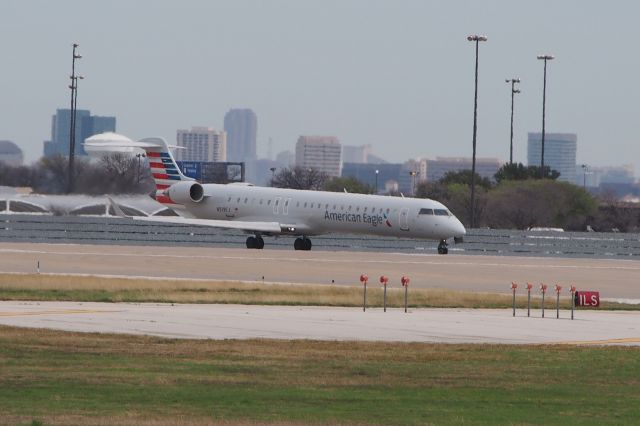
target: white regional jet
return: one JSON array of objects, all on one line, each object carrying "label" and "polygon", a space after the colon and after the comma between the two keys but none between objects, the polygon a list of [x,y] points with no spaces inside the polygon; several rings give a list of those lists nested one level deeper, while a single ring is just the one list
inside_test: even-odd
[{"label": "white regional jet", "polygon": [[[466,232],[464,226],[442,203],[429,199],[424,199],[332,192],[261,187],[246,183],[216,184],[201,184],[181,173],[166,142],[160,138],[147,138],[126,146],[134,146],[145,150],[156,186],[155,199],[178,213],[180,217],[134,217],[135,220],[201,225],[229,229],[240,229],[251,235],[246,240],[247,248],[260,249],[264,247],[264,236],[292,235],[297,237],[294,243],[295,250],[310,250],[312,246],[309,236],[330,233],[345,233],[439,240],[438,253],[447,254],[447,239],[452,238],[459,243]],[[88,141],[84,146],[92,146]]]}]

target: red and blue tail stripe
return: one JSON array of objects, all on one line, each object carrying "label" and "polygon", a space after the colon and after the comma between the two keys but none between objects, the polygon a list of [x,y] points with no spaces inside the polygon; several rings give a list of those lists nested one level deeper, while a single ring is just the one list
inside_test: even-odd
[{"label": "red and blue tail stripe", "polygon": [[149,146],[144,147],[149,163],[151,171],[156,187],[156,201],[165,204],[176,205],[176,203],[165,194],[165,190],[175,183],[186,180],[194,180],[183,175],[179,169],[170,151],[168,146],[164,140],[153,139],[142,140],[146,142],[161,142],[161,145]]}]

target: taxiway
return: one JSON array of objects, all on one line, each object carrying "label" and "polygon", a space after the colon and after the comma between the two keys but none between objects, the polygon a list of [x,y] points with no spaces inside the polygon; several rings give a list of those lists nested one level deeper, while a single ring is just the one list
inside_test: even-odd
[{"label": "taxiway", "polygon": [[406,313],[401,309],[389,309],[386,313],[379,309],[338,308],[277,306],[154,304],[51,302],[17,302],[1,301],[0,306],[0,324],[24,327],[46,328],[73,331],[150,335],[173,338],[212,339],[251,339],[256,338],[330,340],[348,341],[355,340],[448,343],[552,344],[640,345],[640,312],[579,311],[574,321],[569,319],[569,312],[561,310],[561,319],[555,319],[555,311],[547,310],[547,318],[540,318],[537,310],[532,317],[526,317],[526,311],[519,311],[517,317],[512,317],[511,310],[451,309],[413,309]]}]

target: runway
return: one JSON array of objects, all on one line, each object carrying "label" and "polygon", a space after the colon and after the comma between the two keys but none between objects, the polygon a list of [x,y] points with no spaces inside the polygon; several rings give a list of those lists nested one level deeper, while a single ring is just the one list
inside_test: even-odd
[{"label": "runway", "polygon": [[0,306],[0,324],[15,326],[55,329],[84,332],[122,333],[177,338],[210,339],[249,339],[253,338],[355,341],[359,340],[448,343],[624,345],[640,346],[640,312],[581,311],[576,313],[576,320],[569,320],[569,311],[561,311],[561,319],[555,319],[555,311],[547,310],[547,318],[540,318],[538,310],[529,319],[523,310],[514,319],[511,310],[437,309],[415,309],[405,313],[400,309],[390,309],[385,313],[380,309],[370,309],[365,312],[356,308],[293,307],[229,305],[118,304],[59,302],[13,302],[1,301]]},{"label": "runway", "polygon": [[568,288],[569,284],[575,284],[579,290],[598,290],[605,299],[625,299],[640,300],[640,261],[632,260],[482,256],[451,254],[443,256],[438,255],[367,252],[259,250],[189,247],[124,246],[56,244],[0,243],[0,272],[34,273],[38,270],[47,273],[179,278],[277,282],[349,285],[360,285],[358,278],[364,272],[374,281],[381,275],[390,276],[390,286],[399,286],[400,276],[410,276],[412,286],[427,288],[445,288],[481,292],[508,293],[511,281],[520,283],[531,282],[537,287],[539,283],[560,284]]}]

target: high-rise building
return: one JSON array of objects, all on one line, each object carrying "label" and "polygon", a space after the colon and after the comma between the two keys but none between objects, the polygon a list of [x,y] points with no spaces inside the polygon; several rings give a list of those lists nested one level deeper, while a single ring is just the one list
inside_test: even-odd
[{"label": "high-rise building", "polygon": [[183,161],[224,162],[227,158],[226,152],[227,148],[227,136],[225,131],[216,131],[215,129],[206,127],[192,127],[191,130],[177,130],[177,145],[184,148],[176,150],[176,160]]},{"label": "high-rise building", "polygon": [[227,135],[227,157],[229,161],[236,162],[245,162],[257,159],[256,148],[257,126],[257,115],[250,109],[231,109],[225,114],[224,121],[224,129]]},{"label": "high-rise building", "polygon": [[341,152],[341,145],[337,138],[332,136],[300,136],[296,145],[296,166],[306,168],[312,168],[325,173],[331,176],[340,176],[342,167]]},{"label": "high-rise building", "polygon": [[[577,135],[570,133],[545,133],[545,143],[544,164],[552,169],[560,173],[558,180],[572,183],[576,181],[576,165]],[[541,166],[541,151],[542,147],[541,138],[541,133],[537,132],[528,132],[527,156],[528,166]]]},{"label": "high-rise building", "polygon": [[[109,131],[114,133],[116,129],[116,117],[91,116],[90,110],[76,110],[75,137],[75,155],[87,155],[84,149],[83,144],[84,140],[93,135]],[[58,109],[52,117],[51,136],[51,140],[44,142],[44,156],[61,155],[69,155],[70,127],[71,109]]]},{"label": "high-rise building", "polygon": [[81,143],[86,139],[94,135],[95,135],[107,132],[114,132],[116,125],[116,121],[115,117],[105,116],[89,116],[82,118],[81,129],[82,132]]},{"label": "high-rise building", "polygon": [[23,155],[23,151],[17,145],[11,141],[5,140],[0,140],[0,162],[3,162],[7,164],[16,166],[22,164],[24,159]]}]

